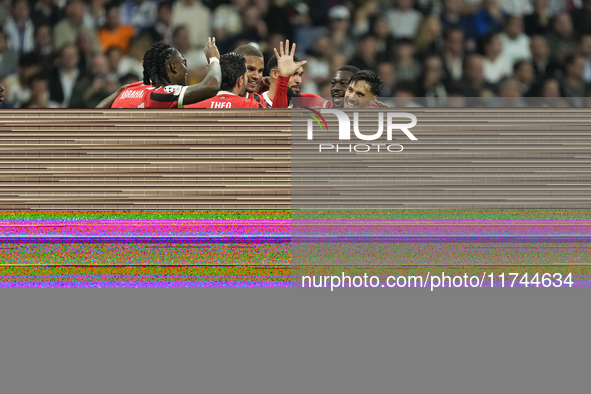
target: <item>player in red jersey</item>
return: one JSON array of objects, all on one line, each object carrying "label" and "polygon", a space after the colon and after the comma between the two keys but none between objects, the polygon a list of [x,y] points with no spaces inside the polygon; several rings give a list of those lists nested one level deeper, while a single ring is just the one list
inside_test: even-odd
[{"label": "player in red jersey", "polygon": [[[326,100],[324,100],[319,96],[311,94],[301,94],[301,85],[302,81],[301,76],[304,72],[303,67],[299,67],[292,75],[289,81],[287,94],[289,103],[288,108],[293,108],[294,106],[290,98],[302,97],[306,97],[311,100],[306,100],[306,106],[317,107],[322,107]],[[267,68],[269,71],[269,90],[261,94],[269,106],[273,106],[273,100],[270,98],[275,96],[277,89],[277,85],[279,76],[278,61],[276,54],[269,59],[267,64]],[[294,55],[294,62],[300,61]]]},{"label": "player in red jersey", "polygon": [[184,104],[192,104],[213,97],[219,90],[221,82],[221,69],[219,63],[219,52],[215,44],[215,39],[209,38],[204,50],[207,59],[207,64],[210,68],[203,81],[195,85],[188,86],[188,76],[186,60],[175,47],[162,43],[156,43],[144,54],[144,85],[151,84],[142,98],[142,103],[138,108],[182,108]]},{"label": "player in red jersey", "polygon": [[247,69],[246,74],[247,78],[246,85],[246,92],[245,97],[256,102],[266,109],[268,106],[262,95],[258,93],[262,87],[266,90],[263,79],[264,63],[264,57],[261,51],[252,45],[241,45],[233,51],[246,57],[246,67]]},{"label": "player in red jersey", "polygon": [[[194,104],[185,106],[185,108],[264,108],[261,103],[243,97],[246,91],[247,81],[247,75],[246,60],[243,55],[236,53],[223,54],[220,61],[222,72],[222,82],[221,91],[213,98]],[[277,91],[273,108],[287,108],[287,87],[289,82],[290,76],[307,61],[294,62],[295,44],[292,46],[291,53],[284,53],[283,41],[281,42],[279,54],[275,48],[276,56],[278,60],[278,70],[279,74],[277,87]],[[286,47],[290,44],[286,41]]]},{"label": "player in red jersey", "polygon": [[[182,107],[183,101],[194,102],[208,98],[217,93],[221,79],[221,73],[218,65],[211,68],[202,82],[192,86],[186,86],[188,78],[185,58],[174,48],[164,43],[156,43],[144,54],[144,80],[123,87],[100,103],[96,108],[167,108]],[[208,67],[211,62],[217,63],[219,54],[214,40],[209,39],[204,50],[205,54],[208,59]],[[167,85],[173,82],[176,86]],[[185,95],[189,92],[189,96]]]}]

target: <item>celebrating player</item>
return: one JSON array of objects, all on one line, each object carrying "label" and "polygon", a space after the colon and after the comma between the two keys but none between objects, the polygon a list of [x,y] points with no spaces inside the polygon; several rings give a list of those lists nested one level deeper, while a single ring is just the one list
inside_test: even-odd
[{"label": "celebrating player", "polygon": [[383,84],[377,73],[371,70],[363,70],[354,74],[349,81],[349,85],[345,94],[345,108],[366,108],[378,104],[377,98],[382,90]]},{"label": "celebrating player", "polygon": [[97,108],[182,108],[183,104],[194,103],[211,97],[217,94],[221,81],[221,71],[219,65],[219,54],[213,38],[208,40],[204,50],[210,68],[203,81],[195,85],[187,86],[188,76],[186,61],[179,51],[169,45],[160,42],[155,44],[145,53],[143,65],[144,69],[144,80],[127,86],[110,96],[98,105]]},{"label": "celebrating player", "polygon": [[[191,105],[186,105],[185,108],[265,108],[262,104],[244,97],[247,87],[247,69],[245,56],[235,53],[229,53],[222,56],[220,62],[222,73],[222,84],[221,91],[213,98]],[[278,75],[277,91],[273,105],[273,108],[287,108],[287,92],[290,76],[303,65],[306,61],[294,63],[295,44],[293,45],[290,53],[285,53],[282,41],[280,42],[279,54],[275,48],[275,55],[278,60]],[[286,50],[288,44],[286,41]]]}]

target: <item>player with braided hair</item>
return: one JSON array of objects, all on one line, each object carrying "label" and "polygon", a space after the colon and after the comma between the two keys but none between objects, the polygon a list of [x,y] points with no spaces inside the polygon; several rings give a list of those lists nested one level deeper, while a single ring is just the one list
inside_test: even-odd
[{"label": "player with braided hair", "polygon": [[204,79],[196,85],[187,86],[188,76],[186,60],[176,48],[161,42],[155,43],[144,55],[143,65],[144,69],[143,81],[137,82],[127,86],[110,96],[98,105],[97,108],[182,108],[183,104],[192,104],[210,98],[218,92],[221,82],[221,71],[219,63],[220,54],[215,44],[215,38],[210,38],[205,46],[204,52],[207,59],[207,64],[210,68]]}]

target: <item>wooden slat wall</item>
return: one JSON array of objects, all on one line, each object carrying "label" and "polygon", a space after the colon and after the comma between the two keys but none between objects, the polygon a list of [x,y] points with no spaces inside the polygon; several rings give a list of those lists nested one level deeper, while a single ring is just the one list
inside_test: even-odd
[{"label": "wooden slat wall", "polygon": [[290,208],[290,165],[289,112],[271,111],[221,111],[155,110],[28,110],[0,112],[0,210],[135,210],[258,209],[283,210]]},{"label": "wooden slat wall", "polygon": [[[292,112],[284,110],[202,110],[0,110],[0,210],[208,210],[212,209],[247,210],[283,210],[291,208],[292,186],[294,190],[294,208],[371,209],[410,208],[414,209],[591,208],[591,109],[524,109],[433,109],[411,108],[396,112],[411,112],[417,116],[419,124],[411,130],[420,141],[413,143],[400,134],[394,142],[404,145],[405,151],[395,156],[374,156],[367,160],[345,156],[338,170],[329,166],[308,146],[295,145],[294,180],[292,185]],[[359,184],[330,183],[328,179],[351,177],[351,169],[365,182],[378,172],[381,182],[360,189]],[[361,114],[361,129],[375,130],[378,116]],[[305,124],[304,116],[296,117],[302,121],[294,123],[294,133],[301,133]],[[358,196],[361,192],[378,198],[360,205]],[[326,115],[330,128],[337,130],[333,115]],[[377,168],[388,158],[395,166]]]}]

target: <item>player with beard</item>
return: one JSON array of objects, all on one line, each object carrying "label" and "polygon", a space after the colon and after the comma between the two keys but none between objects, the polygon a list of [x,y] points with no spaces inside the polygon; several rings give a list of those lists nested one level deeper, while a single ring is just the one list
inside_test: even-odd
[{"label": "player with beard", "polygon": [[210,38],[204,48],[208,66],[211,66],[203,81],[195,85],[188,86],[188,77],[186,61],[179,51],[170,45],[159,42],[154,44],[144,55],[144,80],[123,87],[100,103],[96,108],[173,108],[177,107],[182,108],[183,104],[194,103],[211,97],[217,94],[221,81],[221,70],[219,64],[220,55],[215,44],[215,39]]},{"label": "player with beard", "polygon": [[383,83],[377,73],[371,70],[363,70],[354,74],[349,81],[349,85],[345,94],[345,108],[366,108],[370,106],[375,106],[380,103],[376,100],[383,87]]},{"label": "player with beard", "polygon": [[[307,107],[323,107],[327,101],[314,94],[301,93],[301,85],[302,81],[301,77],[304,72],[303,67],[300,67],[290,76],[287,93],[289,104],[287,108],[293,108],[294,106],[291,98],[297,98],[301,97],[309,99],[301,102]],[[267,64],[267,68],[269,72],[269,90],[263,93],[262,95],[269,107],[273,107],[273,100],[270,98],[275,96],[277,89],[278,81],[280,74],[278,68],[278,64],[276,54],[269,59]],[[299,62],[298,58],[294,56],[294,62]],[[302,65],[308,62],[304,61],[303,60]]]},{"label": "player with beard", "polygon": [[[244,97],[247,86],[247,69],[245,56],[237,53],[229,53],[221,56],[220,64],[222,71],[222,80],[221,91],[214,97],[195,104],[185,106],[185,108],[264,108],[262,104],[250,99]],[[273,105],[274,108],[287,108],[287,89],[290,76],[300,68],[306,61],[294,63],[295,43],[292,47],[291,53],[284,53],[283,42],[281,42],[279,54],[275,48],[275,55],[278,60],[278,70],[280,75],[277,87],[277,91]]]}]

